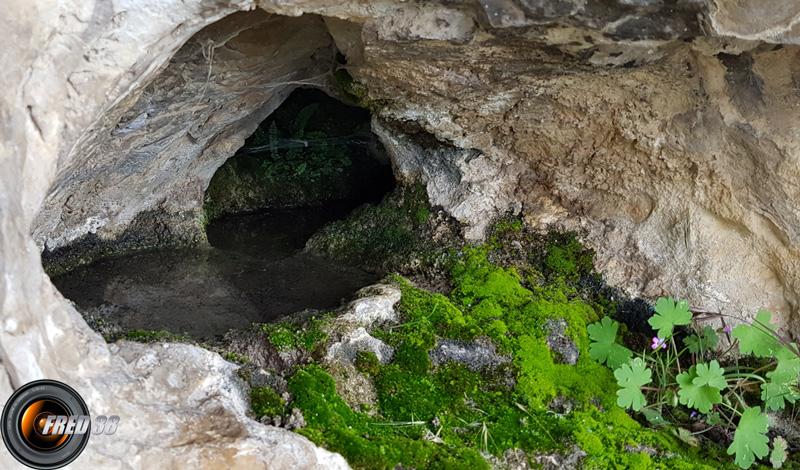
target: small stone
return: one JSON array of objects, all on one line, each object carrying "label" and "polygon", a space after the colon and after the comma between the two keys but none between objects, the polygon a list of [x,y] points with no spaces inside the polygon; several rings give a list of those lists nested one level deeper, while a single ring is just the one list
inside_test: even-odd
[{"label": "small stone", "polygon": [[656,456],[659,452],[654,448],[646,445],[639,444],[634,446],[632,445],[626,445],[625,450],[630,453],[644,453],[652,457]]},{"label": "small stone", "polygon": [[570,414],[573,410],[575,406],[575,402],[572,400],[562,395],[558,395],[552,400],[548,406],[550,410],[560,415],[565,415]]},{"label": "small stone", "polygon": [[541,454],[537,455],[532,458],[533,462],[541,466],[542,470],[577,470],[580,466],[580,462],[587,454],[577,446],[573,445],[570,449],[562,453]]},{"label": "small stone", "polygon": [[300,409],[296,408],[292,408],[291,414],[287,416],[284,423],[284,427],[289,430],[296,430],[305,427],[306,423],[303,415]]},{"label": "small stone", "polygon": [[343,335],[339,341],[334,343],[329,346],[326,356],[327,361],[345,363],[350,365],[354,363],[356,356],[359,351],[368,351],[374,353],[381,363],[389,363],[394,354],[394,348],[379,339],[372,336],[362,327],[358,328]]},{"label": "small stone", "polygon": [[488,338],[480,338],[474,341],[468,342],[459,340],[443,339],[438,340],[435,346],[428,354],[433,365],[437,366],[445,364],[449,362],[457,362],[463,364],[472,371],[477,371],[493,369],[503,364],[507,364],[511,361],[510,357],[498,354],[494,345]]},{"label": "small stone", "polygon": [[568,326],[567,322],[563,319],[550,319],[545,324],[545,329],[548,331],[547,344],[553,355],[555,361],[565,364],[574,365],[577,363],[579,356],[579,351],[577,347],[570,337],[565,333]]}]

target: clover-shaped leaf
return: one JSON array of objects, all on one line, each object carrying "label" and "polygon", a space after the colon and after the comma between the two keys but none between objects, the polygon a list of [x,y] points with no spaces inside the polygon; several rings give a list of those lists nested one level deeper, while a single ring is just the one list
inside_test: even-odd
[{"label": "clover-shaped leaf", "polygon": [[590,357],[595,360],[601,363],[606,363],[610,368],[615,368],[631,359],[632,353],[629,349],[617,343],[616,338],[619,324],[607,317],[605,317],[599,322],[588,325],[587,329],[589,337],[592,341],[589,347]]},{"label": "clover-shaped leaf", "polygon": [[785,439],[780,436],[776,436],[773,440],[773,448],[769,458],[772,467],[776,469],[781,468],[787,457],[787,443]]},{"label": "clover-shaped leaf", "polygon": [[687,325],[691,322],[692,314],[689,310],[687,301],[674,301],[671,297],[667,298],[662,297],[657,300],[655,307],[656,314],[651,317],[648,322],[652,328],[658,331],[658,337],[666,339],[672,336],[673,328],[680,325]]},{"label": "clover-shaped leaf", "polygon": [[617,392],[618,397],[617,402],[619,406],[637,411],[641,410],[646,404],[646,398],[642,392],[641,387],[651,382],[652,376],[652,372],[641,358],[636,358],[628,363],[622,365],[614,371],[614,375],[617,380],[617,384],[621,387]]},{"label": "clover-shaped leaf", "polygon": [[684,341],[689,351],[696,354],[701,352],[712,351],[716,348],[719,341],[719,338],[715,330],[707,324],[700,333],[701,334],[688,336]]},{"label": "clover-shaped leaf", "polygon": [[776,326],[770,323],[771,319],[771,313],[766,310],[760,310],[752,324],[741,324],[735,327],[732,332],[732,336],[739,340],[739,349],[742,354],[752,354],[756,356],[765,358],[772,357],[783,347],[778,340],[775,335]]},{"label": "clover-shaped leaf", "polygon": [[796,387],[798,383],[798,375],[800,375],[800,358],[784,347],[775,354],[778,361],[777,367],[772,371],[765,375],[770,380],[762,385],[762,389],[761,397],[764,402],[767,409],[774,411],[785,408],[785,402],[795,403],[800,397]]},{"label": "clover-shaped leaf", "polygon": [[[710,372],[711,368],[703,364],[699,364],[705,366],[703,378],[698,376],[698,366],[693,366],[687,371],[677,375],[676,379],[680,387],[678,394],[680,403],[704,413],[708,413],[714,404],[719,404],[722,400],[720,393],[721,388],[716,388],[719,383],[715,372]],[[714,386],[708,384],[709,380]]]},{"label": "clover-shaped leaf", "polygon": [[768,439],[766,435],[769,425],[767,416],[761,413],[761,409],[757,406],[752,408],[747,408],[742,415],[734,435],[733,441],[727,450],[728,455],[735,455],[735,462],[740,468],[747,469],[755,462],[756,458],[764,458],[769,452]]},{"label": "clover-shaped leaf", "polygon": [[696,366],[696,376],[692,381],[693,384],[699,386],[708,386],[721,391],[728,385],[724,377],[724,371],[716,360],[712,360],[709,364],[699,363]]}]

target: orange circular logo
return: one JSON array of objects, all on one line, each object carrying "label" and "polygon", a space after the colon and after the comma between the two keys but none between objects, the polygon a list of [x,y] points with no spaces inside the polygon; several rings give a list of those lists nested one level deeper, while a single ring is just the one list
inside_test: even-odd
[{"label": "orange circular logo", "polygon": [[26,384],[15,391],[4,407],[1,420],[2,438],[10,453],[20,462],[34,469],[54,469],[62,467],[73,461],[83,451],[91,433],[91,419],[84,401],[75,390],[63,383],[51,380],[40,380]]}]

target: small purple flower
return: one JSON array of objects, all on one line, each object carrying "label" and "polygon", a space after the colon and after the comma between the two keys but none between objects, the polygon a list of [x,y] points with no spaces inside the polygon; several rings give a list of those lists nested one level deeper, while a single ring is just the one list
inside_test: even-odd
[{"label": "small purple flower", "polygon": [[732,327],[730,325],[726,325],[725,327],[724,325],[723,331],[724,333],[729,334],[732,332]]},{"label": "small purple flower", "polygon": [[651,348],[652,350],[656,350],[660,348],[662,349],[666,348],[666,340],[658,337],[653,337],[652,339]]},{"label": "small purple flower", "polygon": [[690,414],[690,418],[695,419],[693,418],[697,417],[698,413],[696,411],[692,411]]}]

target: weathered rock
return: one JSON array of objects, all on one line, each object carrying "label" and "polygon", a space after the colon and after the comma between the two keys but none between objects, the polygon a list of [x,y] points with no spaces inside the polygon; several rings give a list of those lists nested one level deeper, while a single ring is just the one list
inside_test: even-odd
[{"label": "weathered rock", "polygon": [[[291,18],[271,16],[263,12],[234,14],[198,32],[177,51],[157,77],[105,112],[103,122],[83,136],[67,158],[71,167],[62,169],[35,223],[34,237],[39,245],[51,252],[83,237],[115,241],[116,249],[120,250],[176,243],[190,243],[205,236],[201,226],[203,193],[215,171],[299,83],[322,84],[332,65],[332,43],[322,20],[314,17]],[[153,213],[151,221],[132,231],[136,217],[145,212]],[[101,248],[77,246],[81,250]]]},{"label": "weathered rock", "polygon": [[267,334],[259,328],[254,327],[246,330],[234,330],[225,335],[225,341],[226,349],[236,354],[250,359],[252,366],[276,372],[280,374],[289,370],[296,365],[307,359],[306,352],[296,349],[280,350],[271,343]]},{"label": "weathered rock", "polygon": [[373,131],[380,137],[392,160],[399,178],[409,181],[422,181],[426,186],[431,204],[442,207],[457,220],[467,226],[465,237],[474,240],[483,238],[486,229],[493,220],[506,212],[520,212],[520,203],[514,199],[513,194],[517,186],[516,181],[523,168],[510,161],[502,161],[472,149],[462,149],[434,141],[430,137],[425,141],[415,140],[413,136],[393,130],[379,120],[373,120]]},{"label": "weathered rock", "polygon": [[486,453],[482,453],[483,456],[491,466],[493,470],[529,470],[531,467],[528,456],[522,449],[508,449],[499,457]]},{"label": "weathered rock", "polygon": [[472,371],[483,371],[496,368],[501,365],[510,363],[511,359],[510,357],[498,354],[494,345],[488,338],[478,338],[476,341],[468,342],[459,340],[443,339],[439,339],[436,344],[429,352],[429,356],[432,364],[436,366],[443,365],[449,362],[457,362],[463,364]]},{"label": "weathered rock", "polygon": [[397,314],[394,306],[400,301],[401,293],[397,287],[389,284],[376,284],[362,289],[356,294],[357,298],[348,305],[343,313],[334,320],[337,325],[349,324],[353,326],[360,326],[369,329],[378,324],[397,322]]},{"label": "weathered rock", "polygon": [[364,374],[360,372],[351,364],[342,362],[344,363],[329,363],[327,367],[335,382],[337,392],[348,405],[354,410],[365,411],[370,414],[374,414],[376,410],[377,394],[374,384],[371,379]]},{"label": "weathered rock", "polygon": [[544,327],[547,332],[547,344],[556,362],[575,365],[579,358],[579,351],[573,340],[568,336],[566,332],[568,325],[564,319],[551,319],[546,321]]},{"label": "weathered rock", "polygon": [[575,401],[572,399],[563,395],[558,395],[548,404],[548,408],[555,413],[559,415],[566,415],[572,412],[576,405]]},{"label": "weathered rock", "polygon": [[339,340],[329,345],[326,355],[326,360],[334,362],[353,364],[357,353],[361,351],[373,352],[381,363],[386,363],[390,362],[394,354],[394,348],[382,341],[370,335],[362,326],[353,331],[343,334]]},{"label": "weathered rock", "polygon": [[[449,145],[470,151],[500,182],[488,212],[518,208],[530,224],[580,230],[597,253],[598,266],[613,284],[650,298],[666,293],[690,299],[693,304],[735,315],[753,314],[758,306],[774,309],[797,334],[800,281],[800,212],[797,208],[800,148],[797,123],[798,6],[786,0],[768,4],[754,1],[618,2],[399,2],[263,1],[256,2],[266,11],[293,16],[311,12],[352,22],[331,29],[338,45],[347,42],[348,70],[369,88],[369,99],[383,120],[414,121]],[[251,422],[226,364],[217,356],[192,346],[106,344],[53,288],[42,269],[39,254],[87,237],[109,240],[120,236],[140,213],[151,211],[155,226],[130,239],[132,246],[203,239],[198,214],[204,188],[213,171],[292,88],[328,71],[334,51],[321,17],[278,18],[255,12],[215,21],[256,4],[245,0],[108,2],[73,0],[58,2],[9,0],[0,21],[8,46],[0,55],[0,277],[2,392],[42,377],[65,380],[82,393],[93,413],[119,413],[123,423],[112,442],[95,439],[80,458],[80,466],[121,468],[222,467],[345,467],[341,458],[317,448],[302,437]],[[3,469],[15,465],[0,449]]]},{"label": "weathered rock", "polygon": [[541,454],[533,456],[531,460],[537,464],[544,470],[575,470],[580,468],[580,463],[587,454],[583,450],[578,447],[573,445],[571,448],[564,452],[560,453]]},{"label": "weathered rock", "polygon": [[329,370],[336,384],[337,392],[353,409],[363,409],[370,413],[374,412],[377,395],[372,379],[357,370],[354,364],[358,351],[373,352],[381,363],[388,363],[394,355],[394,349],[384,342],[370,335],[368,331],[378,325],[395,323],[398,318],[395,306],[400,300],[402,294],[397,287],[389,284],[376,284],[362,289],[356,294],[357,298],[344,307],[336,317],[330,321],[326,327],[329,336],[325,358]]}]

